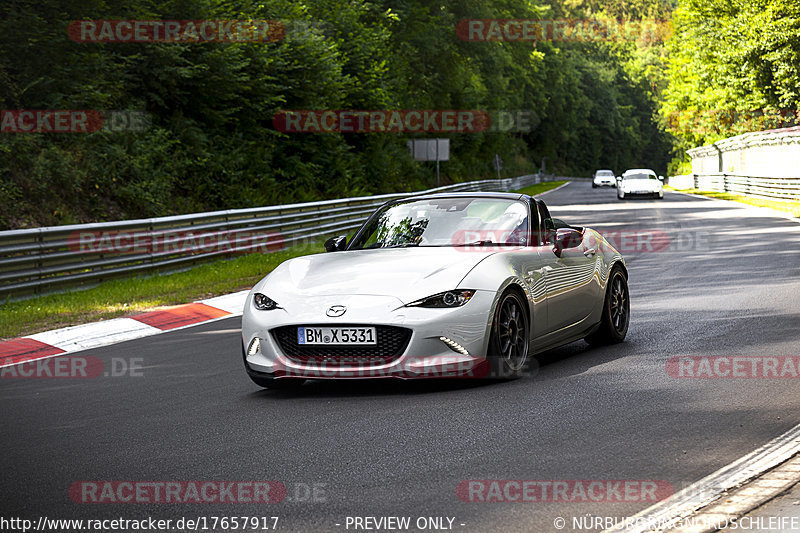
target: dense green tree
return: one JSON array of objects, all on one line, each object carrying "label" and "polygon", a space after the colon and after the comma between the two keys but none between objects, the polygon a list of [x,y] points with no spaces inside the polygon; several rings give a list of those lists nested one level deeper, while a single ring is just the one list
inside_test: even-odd
[{"label": "dense green tree", "polygon": [[[797,110],[800,105],[800,3],[792,0],[684,0],[673,18],[674,34],[669,43],[668,87],[665,92],[662,113],[667,124],[680,141],[679,148],[683,149],[705,144],[736,134],[792,124],[797,121]],[[686,168],[685,160],[679,156],[675,162],[675,169]]]},{"label": "dense green tree", "polygon": [[[456,25],[463,19],[519,18],[668,17],[671,6],[650,0],[624,4],[614,0],[462,0],[445,4],[418,0],[132,0],[123,4],[101,0],[9,0],[0,5],[0,109],[81,109],[138,111],[150,117],[147,127],[137,131],[101,131],[89,134],[0,134],[0,228],[161,215],[425,188],[435,184],[431,164],[414,162],[406,152],[406,140],[416,135],[369,133],[336,134],[282,133],[273,126],[273,117],[281,110],[457,109],[523,113],[531,120],[530,129],[451,135],[451,160],[441,166],[445,183],[491,177],[494,153],[504,158],[506,176],[535,172],[546,156],[549,171],[587,175],[598,167],[652,166],[662,171],[669,152],[668,139],[656,120],[664,46],[645,42],[468,42],[457,38]],[[86,19],[279,19],[287,32],[277,43],[79,43],[68,38],[70,21]]]}]

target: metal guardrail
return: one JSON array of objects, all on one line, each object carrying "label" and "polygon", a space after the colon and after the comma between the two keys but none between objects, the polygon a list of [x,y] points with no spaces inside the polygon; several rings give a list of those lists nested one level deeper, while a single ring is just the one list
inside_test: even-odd
[{"label": "metal guardrail", "polygon": [[692,188],[717,192],[729,192],[746,196],[775,200],[800,201],[800,178],[774,178],[746,176],[724,173],[714,174],[674,176],[669,178],[669,184],[676,188],[683,189]]},{"label": "metal guardrail", "polygon": [[552,181],[554,177],[535,174],[514,178],[485,180],[462,183],[411,193],[402,193],[243,209],[239,209],[147,219],[14,230],[0,232],[0,299],[19,298],[82,285],[93,285],[103,280],[134,275],[145,272],[182,270],[195,263],[241,254],[276,250],[304,240],[341,234],[358,227],[377,207],[388,200],[437,192],[476,191],[510,191],[545,181]]}]

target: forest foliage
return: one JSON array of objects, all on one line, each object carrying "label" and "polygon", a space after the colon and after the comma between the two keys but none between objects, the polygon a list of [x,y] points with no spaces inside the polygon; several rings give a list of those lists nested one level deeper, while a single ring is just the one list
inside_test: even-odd
[{"label": "forest foliage", "polygon": [[[470,42],[457,38],[455,27],[463,19],[655,19],[668,22],[673,8],[668,0],[464,0],[437,3],[426,0],[131,0],[123,3],[100,0],[8,0],[0,5],[0,109],[135,111],[148,117],[147,127],[132,131],[103,130],[92,133],[0,133],[0,229],[156,216],[426,188],[436,185],[432,163],[413,161],[405,145],[410,135],[386,133],[282,133],[273,126],[273,116],[280,110],[451,109],[525,111],[533,119],[530,131],[495,131],[445,135],[451,139],[451,160],[440,165],[444,184],[493,177],[492,159],[496,153],[504,160],[503,177],[538,172],[544,158],[547,172],[587,176],[597,168],[651,167],[663,174],[672,155],[672,139],[665,125],[661,97],[667,85],[667,47],[662,41],[643,39],[521,42]],[[70,22],[88,19],[262,19],[282,21],[286,37],[267,43],[79,43],[67,37]],[[669,111],[690,102],[707,106],[707,96],[692,93],[672,62]],[[790,69],[780,75],[785,84],[759,97],[787,106],[797,96],[790,83],[796,73]],[[695,68],[703,60],[690,58],[690,51],[672,50]],[[776,61],[792,61],[786,49],[772,48]],[[700,39],[688,26],[681,26],[681,38]],[[752,75],[754,84],[767,75],[767,66]]]},{"label": "forest foliage", "polygon": [[688,161],[683,154],[685,149],[706,144],[741,133],[798,125],[800,102],[800,3],[795,0],[683,0],[673,14],[673,34],[668,43],[667,84],[662,96],[662,116],[666,129],[674,135],[678,157],[672,167],[678,171],[687,169]]}]

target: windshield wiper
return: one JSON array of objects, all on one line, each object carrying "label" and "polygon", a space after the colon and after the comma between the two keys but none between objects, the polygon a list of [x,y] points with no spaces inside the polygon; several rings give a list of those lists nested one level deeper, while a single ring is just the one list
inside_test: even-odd
[{"label": "windshield wiper", "polygon": [[400,243],[387,246],[383,246],[383,248],[398,248],[411,247],[415,247],[419,246],[419,243],[409,242],[405,243]]},{"label": "windshield wiper", "polygon": [[507,246],[524,246],[524,243],[508,242],[496,243],[490,240],[481,240],[473,242],[457,245],[459,246],[481,246],[486,245]]}]

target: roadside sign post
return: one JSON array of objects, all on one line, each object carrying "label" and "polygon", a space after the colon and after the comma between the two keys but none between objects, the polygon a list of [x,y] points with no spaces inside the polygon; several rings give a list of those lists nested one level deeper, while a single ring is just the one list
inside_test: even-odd
[{"label": "roadside sign post", "polygon": [[497,176],[499,180],[500,178],[500,171],[503,167],[503,162],[499,155],[495,154],[493,161],[493,166],[496,171],[497,171]]},{"label": "roadside sign post", "polygon": [[445,138],[439,138],[435,139],[411,139],[407,141],[407,145],[409,152],[416,161],[436,161],[436,174],[437,186],[440,186],[440,169],[439,165],[440,161],[449,161],[450,150],[449,139]]}]

